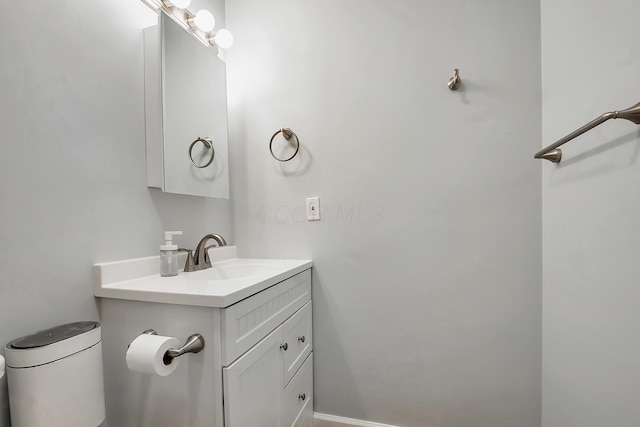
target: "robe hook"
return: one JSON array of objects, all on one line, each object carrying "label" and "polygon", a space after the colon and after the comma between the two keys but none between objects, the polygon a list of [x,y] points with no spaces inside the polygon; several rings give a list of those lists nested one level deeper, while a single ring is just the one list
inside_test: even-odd
[{"label": "robe hook", "polygon": [[461,79],[459,73],[459,69],[455,68],[457,69],[454,69],[454,76],[449,79],[448,86],[450,90],[457,90],[459,87],[461,83]]}]

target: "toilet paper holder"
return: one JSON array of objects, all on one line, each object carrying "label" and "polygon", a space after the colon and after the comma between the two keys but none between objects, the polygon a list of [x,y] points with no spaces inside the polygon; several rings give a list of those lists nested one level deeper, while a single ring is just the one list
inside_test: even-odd
[{"label": "toilet paper holder", "polygon": [[[178,349],[173,349],[171,348],[166,351],[164,358],[165,364],[169,364],[171,360],[180,356],[186,353],[197,353],[204,349],[205,343],[204,338],[199,334],[193,334],[188,337],[184,345]],[[148,329],[143,332],[143,334],[154,335],[158,335],[154,329]]]}]

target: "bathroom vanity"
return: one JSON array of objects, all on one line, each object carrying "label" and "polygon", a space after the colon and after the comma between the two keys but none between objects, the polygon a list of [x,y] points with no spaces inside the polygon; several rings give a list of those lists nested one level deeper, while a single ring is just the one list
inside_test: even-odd
[{"label": "bathroom vanity", "polygon": [[[102,322],[105,381],[108,424],[125,427],[179,425],[224,427],[311,427],[313,423],[313,350],[311,284],[311,260],[271,260],[239,259],[235,257],[235,246],[210,249],[212,268],[167,278],[156,273],[159,267],[158,256],[95,265],[95,294],[99,297]],[[173,336],[184,342],[187,336],[198,333],[205,339],[205,348],[197,354],[185,354],[176,359],[179,363],[175,371],[166,377],[146,375],[131,371],[126,366],[127,345],[146,329],[155,329],[159,335]]]}]

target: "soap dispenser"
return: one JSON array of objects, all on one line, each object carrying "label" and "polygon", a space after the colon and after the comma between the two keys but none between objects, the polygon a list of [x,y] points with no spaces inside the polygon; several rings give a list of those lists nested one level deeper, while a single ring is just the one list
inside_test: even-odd
[{"label": "soap dispenser", "polygon": [[173,244],[172,239],[174,235],[182,235],[182,231],[165,231],[165,244],[160,247],[161,273],[162,277],[176,276],[178,273],[178,246]]}]

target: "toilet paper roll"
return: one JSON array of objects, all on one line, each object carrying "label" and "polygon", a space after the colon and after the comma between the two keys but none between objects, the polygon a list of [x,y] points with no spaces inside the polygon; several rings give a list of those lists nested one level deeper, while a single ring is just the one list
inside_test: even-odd
[{"label": "toilet paper roll", "polygon": [[164,376],[171,374],[177,367],[179,360],[175,358],[169,359],[167,365],[165,362],[165,354],[168,349],[172,348],[176,349],[180,347],[180,341],[176,338],[156,335],[142,334],[135,339],[130,345],[126,354],[126,360],[128,368],[133,371],[148,374]]},{"label": "toilet paper roll", "polygon": [[1,354],[0,357],[0,380],[2,380],[5,374],[5,360],[3,356]]}]

